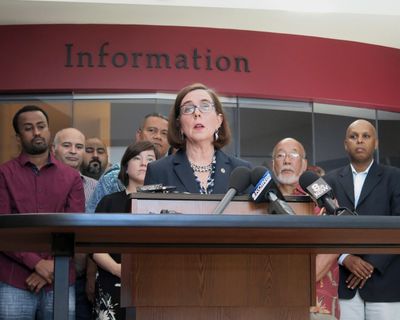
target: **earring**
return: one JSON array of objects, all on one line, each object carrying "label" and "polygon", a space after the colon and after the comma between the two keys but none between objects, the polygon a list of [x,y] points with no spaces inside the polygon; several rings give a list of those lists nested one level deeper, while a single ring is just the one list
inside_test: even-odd
[{"label": "earring", "polygon": [[218,133],[219,129],[217,129],[216,131],[215,129],[214,136],[214,141],[217,141],[219,138],[219,134]]},{"label": "earring", "polygon": [[181,140],[184,141],[185,139],[185,137],[183,131],[180,132]]}]

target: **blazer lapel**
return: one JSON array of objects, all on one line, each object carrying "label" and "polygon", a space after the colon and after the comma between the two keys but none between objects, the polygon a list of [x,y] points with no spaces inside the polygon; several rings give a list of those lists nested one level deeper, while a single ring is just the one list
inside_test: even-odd
[{"label": "blazer lapel", "polygon": [[374,162],[369,171],[364,183],[357,206],[359,206],[367,197],[372,191],[382,178],[383,169],[374,161]]},{"label": "blazer lapel", "polygon": [[174,171],[177,177],[183,185],[188,192],[193,193],[198,193],[199,189],[192,170],[191,168],[185,152],[181,150],[180,150],[175,154],[173,165],[174,163]]},{"label": "blazer lapel", "polygon": [[345,166],[341,172],[339,172],[339,178],[340,176],[339,182],[341,185],[344,191],[346,196],[349,200],[353,207],[354,209],[354,191],[353,176],[350,165],[346,166],[346,168]]},{"label": "blazer lapel", "polygon": [[214,188],[213,193],[216,194],[224,194],[227,192],[227,188],[232,168],[231,162],[229,158],[226,154],[219,150],[217,150],[216,153],[216,169],[214,179],[215,185],[214,183]]}]

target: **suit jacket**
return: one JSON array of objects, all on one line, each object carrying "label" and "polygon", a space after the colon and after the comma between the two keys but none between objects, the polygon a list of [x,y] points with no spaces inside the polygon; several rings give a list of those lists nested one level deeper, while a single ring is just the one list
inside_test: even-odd
[{"label": "suit jacket", "polygon": [[[180,150],[175,154],[148,164],[144,185],[162,183],[163,185],[176,186],[176,191],[194,193],[199,193],[199,187],[194,174],[184,150]],[[213,194],[223,194],[227,192],[230,175],[233,169],[239,166],[245,166],[251,168],[251,166],[249,162],[233,157],[226,154],[220,150],[216,150],[216,169],[214,179],[214,185]]]},{"label": "suit jacket", "polygon": [[[350,165],[329,173],[324,177],[326,181],[332,188],[340,206],[344,206],[355,211],[360,215],[400,215],[400,170],[396,168],[387,166],[379,165],[374,161],[369,171],[361,191],[357,207],[354,206],[354,195],[353,176]],[[378,254],[364,254],[358,256],[372,264],[375,268],[371,278],[367,280],[365,286],[358,291],[364,301],[373,302],[400,302],[400,255]],[[355,296],[356,290],[351,290],[346,287],[345,281],[350,273],[345,267],[340,266],[339,298],[344,299],[350,299]]]}]

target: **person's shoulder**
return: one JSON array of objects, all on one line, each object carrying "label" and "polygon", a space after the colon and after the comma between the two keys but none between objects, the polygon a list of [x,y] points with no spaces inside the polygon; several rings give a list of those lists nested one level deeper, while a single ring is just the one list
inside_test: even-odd
[{"label": "person's shoulder", "polygon": [[161,158],[150,163],[149,162],[149,166],[154,169],[161,168],[161,169],[172,165],[176,158],[177,157],[176,154],[174,154],[164,157]]},{"label": "person's shoulder", "polygon": [[18,165],[18,158],[14,158],[12,159],[7,161],[1,164],[0,165],[0,171],[2,171],[15,170],[17,165]]},{"label": "person's shoulder", "polygon": [[394,179],[398,179],[400,176],[400,168],[392,166],[380,164],[377,164],[377,168],[380,170],[387,176]]}]

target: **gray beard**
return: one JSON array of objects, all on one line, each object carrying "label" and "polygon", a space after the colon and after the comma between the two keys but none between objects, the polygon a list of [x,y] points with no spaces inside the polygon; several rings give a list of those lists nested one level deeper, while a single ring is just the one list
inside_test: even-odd
[{"label": "gray beard", "polygon": [[299,180],[299,175],[293,175],[285,177],[282,177],[280,173],[276,178],[277,178],[278,182],[283,185],[291,185],[298,184]]}]

